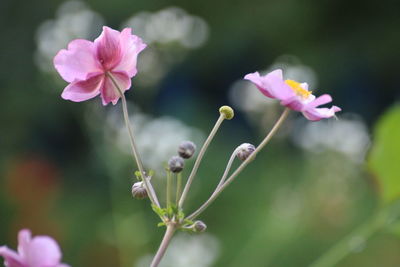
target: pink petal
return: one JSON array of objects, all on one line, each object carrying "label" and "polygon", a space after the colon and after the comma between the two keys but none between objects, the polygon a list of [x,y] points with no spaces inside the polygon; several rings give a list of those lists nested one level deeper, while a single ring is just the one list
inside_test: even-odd
[{"label": "pink petal", "polygon": [[6,267],[29,267],[25,265],[21,256],[19,255],[14,251],[5,246],[1,246],[0,249],[0,257],[1,255],[4,259],[4,263]]},{"label": "pink petal", "polygon": [[302,112],[305,117],[309,120],[314,121],[318,121],[325,118],[329,118],[334,116],[336,112],[338,112],[342,110],[340,108],[336,106],[332,106],[331,108],[309,108],[305,110]]},{"label": "pink petal", "polygon": [[122,59],[122,53],[120,41],[120,32],[112,29],[108,27],[104,26],[101,35],[94,41],[96,48],[96,52],[97,58],[103,66],[104,70],[108,71],[115,67]]},{"label": "pink petal", "polygon": [[31,241],[31,234],[30,230],[24,229],[23,229],[19,231],[18,236],[18,251],[19,255],[23,258],[25,258],[27,253],[28,248]]},{"label": "pink petal", "polygon": [[290,98],[294,96],[295,94],[285,82],[284,82],[282,74],[282,70],[278,69],[271,72],[264,76],[260,76],[258,72],[248,74],[243,78],[249,80],[254,83],[261,92],[268,97],[277,99],[282,100]]},{"label": "pink petal", "polygon": [[70,100],[75,102],[79,102],[87,100],[92,98],[98,95],[103,85],[104,75],[100,74],[101,75],[96,75],[86,80],[73,82],[66,87],[61,95],[63,99]]},{"label": "pink petal", "polygon": [[75,80],[85,80],[90,73],[101,72],[101,67],[102,68],[97,59],[96,56],[94,43],[86,40],[78,39],[70,42],[67,49],[60,50],[54,58],[53,62],[55,67],[64,80],[68,82],[72,82]]},{"label": "pink petal", "polygon": [[308,104],[308,107],[315,107],[325,104],[330,103],[332,100],[331,96],[327,94],[323,94],[325,95],[322,95],[317,98]]},{"label": "pink petal", "polygon": [[281,105],[285,106],[293,110],[298,111],[302,111],[304,108],[305,107],[304,102],[302,102],[299,97],[299,96],[296,95],[292,97],[281,101]]},{"label": "pink petal", "polygon": [[126,28],[121,32],[120,39],[120,44],[122,56],[120,63],[113,68],[113,71],[117,72],[118,71],[124,71],[130,76],[128,77],[133,77],[137,72],[137,67],[136,69],[137,61],[137,57],[140,52],[147,46],[143,43],[142,39],[135,35],[131,34],[131,28]]},{"label": "pink petal", "polygon": [[35,236],[29,244],[29,248],[27,252],[26,259],[27,263],[29,267],[37,267],[52,266],[56,266],[60,264],[61,256],[61,252],[59,247],[55,240],[47,236]]},{"label": "pink petal", "polygon": [[256,86],[260,91],[262,93],[266,96],[270,98],[275,98],[271,93],[270,91],[265,88],[264,84],[264,80],[257,71],[256,73],[251,73],[246,75],[244,78],[245,79],[250,81],[256,85]]},{"label": "pink petal", "polygon": [[[104,83],[104,84],[101,90],[101,96],[103,105],[106,105],[111,102],[115,105],[120,97],[120,94],[116,88],[113,81],[108,77],[106,77]],[[122,92],[123,93],[128,89],[131,87],[131,80],[127,73],[123,72],[112,72],[111,74],[117,84],[119,88]]]}]

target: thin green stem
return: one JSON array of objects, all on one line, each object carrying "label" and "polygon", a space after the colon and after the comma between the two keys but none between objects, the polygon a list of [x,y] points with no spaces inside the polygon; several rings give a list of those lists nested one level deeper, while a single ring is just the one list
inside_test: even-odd
[{"label": "thin green stem", "polygon": [[240,166],[236,169],[234,173],[230,175],[222,185],[217,188],[206,202],[197,210],[187,217],[187,219],[192,220],[194,219],[204,211],[219,195],[243,170],[268,143],[288,116],[290,110],[286,107],[285,109],[280,117],[271,130],[268,134],[255,150],[246,160],[242,162]]},{"label": "thin green stem", "polygon": [[153,259],[151,264],[150,267],[157,267],[159,264],[166,251],[167,248],[175,232],[176,228],[174,224],[168,224],[167,227],[165,234],[158,250],[154,258]]},{"label": "thin green stem", "polygon": [[181,172],[177,174],[176,192],[176,205],[178,205],[179,199],[181,194],[182,180],[182,176]]},{"label": "thin green stem", "polygon": [[222,114],[221,113],[217,121],[209,135],[200,151],[196,160],[193,168],[190,174],[186,184],[184,188],[183,192],[178,204],[178,205],[181,209],[183,205],[189,191],[191,185],[199,167],[202,159],[210,143],[214,137],[220,126],[224,120],[226,115]]},{"label": "thin green stem", "polygon": [[138,167],[140,173],[146,189],[148,193],[150,201],[156,206],[160,207],[159,201],[155,192],[148,177],[145,172],[136,146],[133,132],[132,128],[130,124],[128,112],[126,99],[124,94],[115,79],[111,74],[107,72],[106,74],[108,78],[110,78],[115,88],[118,92],[121,98],[124,118],[125,124],[129,134],[132,154],[133,159]]},{"label": "thin green stem", "polygon": [[168,209],[171,205],[171,189],[172,175],[173,175],[168,169],[167,174],[167,180],[166,197],[166,205]]}]

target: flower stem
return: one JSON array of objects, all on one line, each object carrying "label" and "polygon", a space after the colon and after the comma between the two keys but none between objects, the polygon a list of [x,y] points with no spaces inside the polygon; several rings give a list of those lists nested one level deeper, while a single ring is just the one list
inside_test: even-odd
[{"label": "flower stem", "polygon": [[164,255],[173,235],[174,234],[176,229],[174,224],[168,224],[163,239],[157,252],[151,263],[150,267],[157,267],[159,264],[161,260]]},{"label": "flower stem", "polygon": [[184,188],[183,192],[178,204],[178,205],[181,209],[183,205],[189,191],[191,185],[196,174],[202,159],[210,143],[214,137],[217,131],[224,120],[225,119],[225,115],[221,114],[220,115],[217,121],[205,142],[202,147],[195,162],[194,166],[190,174],[186,184]]},{"label": "flower stem", "polygon": [[167,209],[170,207],[171,203],[171,185],[172,175],[173,175],[168,169],[167,174],[167,180],[166,197],[166,203]]},{"label": "flower stem", "polygon": [[194,219],[204,211],[219,195],[243,170],[255,157],[265,146],[271,139],[288,116],[290,110],[287,107],[283,112],[280,117],[266,137],[264,139],[250,156],[244,161],[242,163],[229,178],[227,178],[225,182],[217,188],[206,202],[197,210],[187,217],[187,219],[192,220]]},{"label": "flower stem", "polygon": [[217,186],[216,190],[221,186],[222,186],[226,179],[232,166],[233,162],[234,161],[238,151],[238,149],[237,147],[231,155],[226,167],[223,175],[218,185]]},{"label": "flower stem", "polygon": [[177,174],[177,178],[176,191],[176,205],[178,205],[179,199],[181,194],[182,180],[182,176],[181,172]]},{"label": "flower stem", "polygon": [[107,72],[106,74],[111,80],[114,86],[118,92],[121,98],[122,102],[122,106],[125,124],[129,134],[132,153],[133,160],[135,161],[140,173],[151,202],[156,206],[160,207],[158,199],[153,187],[152,186],[150,181],[145,172],[136,146],[133,132],[132,128],[130,124],[128,112],[126,99],[124,94],[115,79],[111,74]]}]

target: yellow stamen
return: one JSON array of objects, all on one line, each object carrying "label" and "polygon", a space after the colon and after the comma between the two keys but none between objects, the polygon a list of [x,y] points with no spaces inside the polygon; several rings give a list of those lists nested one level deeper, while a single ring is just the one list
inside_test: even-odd
[{"label": "yellow stamen", "polygon": [[301,87],[301,84],[293,80],[285,80],[285,83],[290,86],[290,87],[296,94],[297,95],[305,99],[309,97],[310,96],[312,92],[305,89]]}]

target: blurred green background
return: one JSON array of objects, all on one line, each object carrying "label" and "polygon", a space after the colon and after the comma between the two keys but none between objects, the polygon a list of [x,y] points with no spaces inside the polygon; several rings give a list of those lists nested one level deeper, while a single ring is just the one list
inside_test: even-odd
[{"label": "blurred green background", "polygon": [[[29,228],[36,234],[52,235],[61,244],[64,261],[74,267],[145,266],[159,245],[164,229],[156,227],[158,220],[146,201],[133,200],[130,193],[135,169],[127,149],[128,137],[122,125],[121,105],[102,107],[100,97],[80,104],[66,101],[59,96],[66,84],[53,69],[51,61],[56,52],[74,38],[95,39],[104,24],[117,29],[129,26],[149,45],[139,57],[138,75],[133,79],[133,87],[127,93],[133,124],[146,166],[156,171],[154,183],[163,200],[165,180],[163,165],[175,152],[179,142],[190,138],[200,147],[218,116],[218,108],[227,103],[237,111],[234,120],[225,122],[208,151],[191,191],[185,210],[190,212],[207,199],[218,182],[231,152],[242,142],[258,144],[283,109],[276,102],[266,100],[251,84],[241,80],[246,73],[282,67],[289,78],[309,82],[316,94],[329,93],[343,110],[336,119],[312,123],[293,113],[275,138],[257,158],[200,218],[208,225],[207,233],[200,235],[179,234],[173,241],[162,266],[233,266],[308,266],[355,229],[362,229],[342,242],[339,250],[345,257],[336,266],[391,267],[400,266],[400,227],[396,202],[400,195],[400,116],[398,79],[400,56],[400,21],[398,0],[330,1],[326,0],[202,1],[117,1],[1,0],[0,5],[1,40],[0,45],[0,153],[0,243],[15,248],[18,229]],[[183,172],[188,175],[192,159]]]}]

